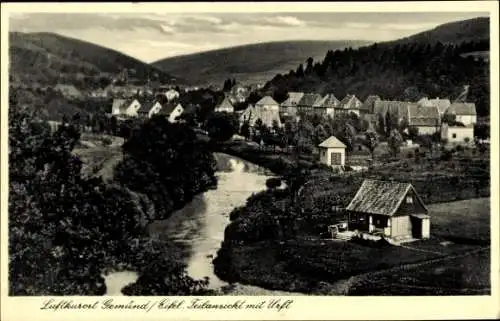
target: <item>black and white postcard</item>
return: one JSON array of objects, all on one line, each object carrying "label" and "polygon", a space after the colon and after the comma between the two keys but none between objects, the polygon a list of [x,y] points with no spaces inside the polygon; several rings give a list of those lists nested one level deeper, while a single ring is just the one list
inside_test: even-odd
[{"label": "black and white postcard", "polygon": [[2,208],[2,320],[64,320],[251,319],[365,319],[499,318],[498,111],[498,4],[493,1],[438,2],[370,3],[228,3],[2,4],[1,204]]}]

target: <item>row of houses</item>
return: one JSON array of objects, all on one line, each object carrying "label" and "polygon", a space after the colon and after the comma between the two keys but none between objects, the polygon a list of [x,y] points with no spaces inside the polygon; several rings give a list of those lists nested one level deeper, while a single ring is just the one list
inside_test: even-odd
[{"label": "row of houses", "polygon": [[[340,114],[354,114],[361,118],[368,120],[370,124],[378,124],[381,120],[385,122],[388,113],[400,123],[406,122],[409,128],[416,128],[419,134],[431,135],[442,131],[443,119],[448,115],[452,115],[455,119],[455,123],[446,125],[447,130],[444,134],[448,140],[461,140],[464,136],[473,138],[473,127],[477,120],[476,108],[474,103],[460,102],[451,103],[449,99],[442,99],[438,98],[432,99],[425,97],[416,102],[385,100],[376,95],[369,95],[364,102],[352,94],[348,94],[341,100],[337,99],[334,94],[328,94],[324,96],[314,93],[290,92],[288,98],[279,105],[271,96],[264,97],[253,106],[249,106],[246,110],[240,112],[240,122],[249,121],[252,127],[259,117],[264,124],[270,127],[276,122],[281,123],[281,119],[287,117],[298,118],[299,113],[314,114],[326,117],[334,118]],[[227,97],[216,107],[215,111],[233,113],[234,109],[231,99]],[[464,125],[459,127],[458,122]]]},{"label": "row of houses", "polygon": [[167,102],[163,104],[154,99],[145,99],[131,98],[125,99],[119,98],[121,99],[114,99],[111,108],[111,115],[121,119],[129,118],[133,117],[150,118],[155,115],[164,115],[171,122],[175,122],[183,114],[184,110],[183,106],[177,102]]},{"label": "row of houses", "polygon": [[[81,90],[71,84],[57,84],[51,89],[59,93],[67,99],[72,100],[82,99],[87,97],[94,98],[129,98],[141,96],[153,96],[164,95],[169,102],[179,98],[180,94],[176,89],[168,87],[159,87],[155,89],[146,86],[132,85],[128,85],[120,86],[112,84],[106,87],[93,90]],[[43,91],[48,91],[50,87],[48,86],[30,86],[31,89],[35,89]]]},{"label": "row of houses", "polygon": [[178,91],[173,88],[165,87],[161,87],[154,89],[149,87],[133,85],[119,86],[112,84],[103,89],[98,89],[90,92],[90,96],[94,98],[128,98],[142,96],[153,96],[163,95],[168,101],[172,101],[178,99],[180,95],[179,91]]}]

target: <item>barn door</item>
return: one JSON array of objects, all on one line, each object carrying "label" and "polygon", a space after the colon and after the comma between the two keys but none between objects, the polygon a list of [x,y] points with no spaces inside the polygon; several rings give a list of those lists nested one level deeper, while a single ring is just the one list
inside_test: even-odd
[{"label": "barn door", "polygon": [[331,155],[331,165],[341,165],[341,153],[332,152]]},{"label": "barn door", "polygon": [[422,238],[422,219],[412,216],[411,215],[412,231],[412,236],[415,238]]}]

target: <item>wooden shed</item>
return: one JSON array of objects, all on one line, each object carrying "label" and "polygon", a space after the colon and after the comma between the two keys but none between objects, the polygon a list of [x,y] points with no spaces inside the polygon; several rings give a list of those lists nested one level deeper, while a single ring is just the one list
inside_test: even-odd
[{"label": "wooden shed", "polygon": [[416,239],[425,239],[430,237],[430,217],[427,209],[413,186],[409,183],[403,183],[391,181],[369,180],[365,180],[356,194],[346,209],[348,213],[348,226],[349,230],[356,230],[367,233],[376,234],[395,240]]}]

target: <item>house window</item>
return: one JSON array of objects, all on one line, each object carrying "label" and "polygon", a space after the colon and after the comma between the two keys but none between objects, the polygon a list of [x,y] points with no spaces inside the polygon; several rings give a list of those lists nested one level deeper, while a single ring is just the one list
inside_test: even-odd
[{"label": "house window", "polygon": [[411,196],[407,196],[406,199],[406,203],[408,204],[412,204],[413,202],[413,198]]},{"label": "house window", "polygon": [[452,138],[456,138],[456,133],[453,133],[452,136]]},{"label": "house window", "polygon": [[341,165],[341,153],[336,153],[332,152],[331,155],[331,165]]}]

